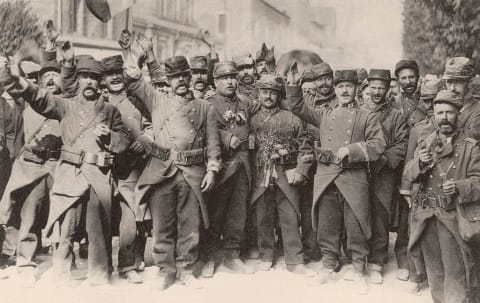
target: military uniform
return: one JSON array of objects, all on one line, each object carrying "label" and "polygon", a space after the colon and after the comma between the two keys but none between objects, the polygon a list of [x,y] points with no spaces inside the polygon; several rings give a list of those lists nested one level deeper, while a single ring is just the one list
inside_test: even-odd
[{"label": "military uniform", "polygon": [[[465,136],[461,130],[457,130],[450,138],[442,137],[437,129],[426,138],[422,147],[428,150],[433,156],[433,160],[430,164],[421,162],[417,150],[414,157],[407,165],[404,172],[406,178],[412,182],[419,182],[421,186],[411,194],[413,205],[409,249],[415,258],[414,248],[419,247],[422,251],[427,269],[427,274],[431,292],[434,302],[467,302],[468,292],[471,288],[478,286],[478,278],[471,248],[462,239],[459,232],[457,222],[457,208],[463,208],[466,216],[471,219],[478,214],[480,195],[480,189],[478,177],[480,173],[480,152],[476,146],[476,141]],[[447,102],[459,108],[461,104],[451,91],[441,91],[436,97],[435,102]],[[456,192],[454,196],[445,194],[442,189],[442,185],[446,180],[455,181]]]},{"label": "military uniform", "polygon": [[[205,199],[200,186],[206,171],[218,171],[220,167],[220,143],[214,109],[207,101],[196,99],[189,93],[183,97],[178,95],[168,96],[157,91],[143,80],[137,66],[127,66],[123,72],[127,83],[127,89],[143,103],[152,117],[154,140],[152,147],[153,154],[139,179],[135,196],[137,203],[142,204],[143,211],[147,203],[153,219],[153,258],[155,265],[163,268],[167,273],[174,274],[178,270],[181,277],[188,274],[191,265],[197,260],[200,228],[201,222],[208,229],[209,223]],[[176,56],[165,61],[167,76],[189,71],[189,66],[184,57]],[[137,220],[143,220],[145,212],[141,211],[137,213]],[[208,162],[205,168],[205,158]],[[148,198],[143,196],[148,193]]]},{"label": "military uniform", "polygon": [[[313,226],[317,228],[317,238],[322,252],[324,268],[332,270],[337,266],[343,227],[347,231],[347,249],[351,252],[355,270],[360,273],[364,272],[367,258],[369,251],[367,242],[371,235],[370,212],[368,201],[368,192],[367,169],[361,162],[378,160],[385,149],[385,141],[381,127],[373,114],[366,110],[357,108],[352,104],[348,107],[325,108],[319,111],[305,105],[300,87],[287,86],[287,96],[292,112],[309,123],[320,128],[320,134],[321,148],[315,148],[316,156],[318,161],[314,184],[312,215]],[[341,146],[349,149],[349,164],[336,164],[331,160]],[[356,83],[356,76],[355,71],[335,71],[335,81],[351,81]]]},{"label": "military uniform", "polygon": [[[46,223],[49,207],[49,194],[52,187],[54,172],[62,145],[59,123],[58,121],[45,118],[24,103],[22,98],[17,98],[17,110],[23,109],[24,132],[27,137],[25,144],[13,165],[12,174],[6,189],[5,194],[0,202],[0,224],[7,224],[7,233],[13,232],[15,240],[15,245],[17,256],[17,265],[18,269],[36,267],[33,259],[37,246],[41,239],[41,230]],[[60,66],[56,61],[43,63],[39,71],[40,76],[44,73],[50,71],[60,72]]]},{"label": "military uniform", "polygon": [[[60,132],[64,145],[61,152],[60,161],[55,171],[55,181],[50,198],[50,213],[45,229],[50,232],[54,224],[58,223],[60,234],[59,246],[55,252],[53,260],[53,272],[63,275],[69,272],[71,264],[73,245],[73,239],[78,235],[82,217],[86,208],[86,219],[85,224],[90,243],[88,264],[89,278],[92,283],[105,283],[111,270],[111,250],[110,217],[112,193],[112,180],[110,176],[111,153],[121,153],[127,148],[129,141],[122,124],[120,114],[114,106],[106,103],[101,95],[96,102],[90,102],[84,99],[83,95],[79,95],[70,100],[55,96],[45,90],[30,83],[21,94],[34,110],[49,119],[60,121]],[[111,131],[109,146],[99,143],[93,131],[98,123],[106,124]],[[101,66],[99,62],[92,60],[78,66],[78,70],[101,75]]]},{"label": "military uniform", "polygon": [[[312,209],[314,185],[314,176],[316,168],[316,163],[313,163],[312,167],[310,168],[308,181],[306,181],[306,185],[301,188],[301,202],[300,206],[301,214],[301,221],[302,239],[305,258],[306,262],[315,261],[319,261],[321,257],[320,249],[318,246],[316,232],[312,225],[311,209]],[[312,108],[320,110],[321,107],[334,106],[336,105],[330,102],[336,100],[334,91],[327,96],[323,96],[318,91],[314,94],[308,93],[304,94],[304,100],[306,105]],[[333,71],[327,63],[321,63],[311,67],[310,74],[312,80],[328,74],[333,77]],[[319,129],[311,124],[307,124],[305,128],[310,145],[314,146],[315,143],[320,146],[321,145],[320,138]]]},{"label": "military uniform", "polygon": [[[146,156],[143,151],[137,152],[131,149],[127,149],[126,151],[116,157],[114,169],[112,169],[113,175],[117,182],[117,190],[114,201],[120,203],[115,205],[120,210],[119,236],[118,270],[121,275],[131,270],[137,269],[144,252],[146,239],[142,235],[137,229],[135,214],[135,188],[142,171],[146,163]],[[138,107],[141,107],[141,103],[132,96],[128,96],[126,90],[115,93],[108,93],[108,102],[116,107],[120,113],[124,127],[128,134],[131,142],[137,141],[143,130],[148,124]],[[113,72],[117,71],[121,75],[123,72],[123,61],[122,56],[118,55],[105,58],[102,60],[103,68],[103,73]]]},{"label": "military uniform", "polygon": [[[207,233],[207,243],[208,255],[210,259],[216,251],[223,249],[227,262],[240,257],[240,245],[244,239],[245,224],[247,213],[247,201],[251,188],[251,168],[249,154],[249,126],[251,118],[256,106],[244,97],[236,94],[232,96],[222,96],[217,92],[214,96],[208,99],[215,111],[218,126],[221,134],[223,167],[218,177],[215,188],[209,195],[209,210],[210,227]],[[237,75],[237,71],[234,63],[230,61],[216,63],[214,70],[214,78],[230,75]],[[240,146],[236,149],[230,148],[230,142],[235,135],[241,142]]]},{"label": "military uniform", "polygon": [[[289,112],[276,107],[272,109],[264,108],[254,115],[251,122],[251,127],[255,136],[255,147],[253,155],[255,166],[253,177],[254,186],[251,199],[252,203],[256,203],[257,216],[257,229],[258,245],[262,261],[274,262],[275,238],[274,234],[275,222],[275,214],[278,213],[278,223],[281,229],[286,265],[293,265],[303,264],[304,260],[300,231],[298,227],[300,218],[300,201],[301,195],[300,188],[291,184],[288,180],[287,174],[293,170],[308,179],[308,172],[313,161],[312,149],[308,143],[304,130],[304,122]],[[260,87],[265,87],[261,82]]]},{"label": "military uniform", "polygon": [[[378,105],[371,100],[366,100],[362,108],[370,110],[381,124],[383,132],[385,136],[386,146],[384,153],[377,161],[371,163],[370,195],[370,203],[372,214],[372,237],[370,240],[370,253],[368,258],[370,271],[371,270],[380,272],[388,258],[389,230],[391,223],[394,193],[398,187],[397,169],[402,165],[407,147],[408,132],[404,117],[385,100]],[[383,80],[387,85],[390,81],[390,70],[377,70],[371,69],[368,77],[368,81],[375,80]]]}]

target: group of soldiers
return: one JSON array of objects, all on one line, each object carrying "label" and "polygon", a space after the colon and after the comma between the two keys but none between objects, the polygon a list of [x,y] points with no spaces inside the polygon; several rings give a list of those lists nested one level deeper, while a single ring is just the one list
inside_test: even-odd
[{"label": "group of soldiers", "polygon": [[[74,242],[82,243],[88,258],[88,280],[91,285],[106,284],[112,273],[112,234],[119,234],[118,275],[131,283],[141,283],[147,235],[153,236],[152,263],[159,267],[160,289],[166,289],[177,282],[196,288],[202,288],[201,278],[213,277],[220,263],[233,272],[244,274],[270,270],[283,253],[288,272],[316,278],[319,285],[327,283],[344,266],[344,278],[365,294],[369,283],[383,284],[383,270],[388,258],[389,232],[396,231],[397,279],[413,282],[416,291],[428,282],[434,302],[474,302],[477,297],[480,253],[477,231],[480,218],[480,154],[476,140],[480,138],[480,103],[476,100],[473,64],[469,58],[455,57],[447,60],[442,80],[430,75],[421,80],[417,63],[412,60],[399,60],[392,75],[389,69],[353,70],[333,70],[325,61],[300,71],[294,62],[284,78],[276,74],[274,50],[263,47],[254,57],[248,53],[223,62],[209,55],[190,58],[176,56],[156,61],[151,40],[140,33],[123,32],[119,42],[124,54],[107,57],[99,61],[88,55],[76,55],[68,41],[58,47],[54,30],[46,26],[41,65],[2,57],[0,69],[1,179],[0,224],[4,233],[0,266],[15,265],[24,286],[36,286],[35,257],[42,249],[41,243],[47,236],[53,249],[52,266],[41,278],[59,285],[69,284],[76,269]],[[260,259],[254,266],[246,258]]]}]

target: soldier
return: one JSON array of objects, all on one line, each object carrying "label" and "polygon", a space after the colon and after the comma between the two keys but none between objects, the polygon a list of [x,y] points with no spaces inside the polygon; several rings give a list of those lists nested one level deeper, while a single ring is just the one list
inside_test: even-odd
[{"label": "soldier", "polygon": [[288,271],[297,274],[311,274],[304,264],[303,252],[301,238],[298,226],[300,217],[300,186],[308,177],[308,172],[313,160],[312,150],[304,131],[304,123],[290,112],[280,109],[280,100],[284,89],[282,79],[272,75],[263,75],[258,83],[259,91],[259,99],[263,108],[252,117],[251,127],[255,136],[254,147],[254,186],[251,201],[257,204],[257,235],[261,261],[259,265],[259,270],[269,270],[273,266],[275,243],[274,233],[275,223],[275,214],[278,213],[278,219],[284,244],[285,262]]},{"label": "soldier", "polygon": [[419,91],[417,90],[419,78],[419,69],[416,61],[412,60],[400,60],[395,67],[395,76],[397,77],[400,88],[400,93],[395,100],[394,107],[400,110],[407,121],[407,126],[409,129],[427,116],[427,112],[423,107],[419,106]]},{"label": "soldier", "polygon": [[[7,224],[7,235],[12,227],[19,231],[15,235],[15,245],[17,257],[16,265],[24,287],[33,287],[35,283],[34,271],[36,266],[33,260],[38,244],[41,239],[41,230],[46,223],[49,206],[49,193],[52,187],[54,172],[62,145],[61,135],[58,121],[44,118],[30,107],[23,104],[17,104],[18,109],[23,109],[23,116],[25,131],[27,138],[20,154],[13,164],[12,175],[5,190],[5,194],[0,202],[0,224]],[[60,65],[55,61],[47,61],[42,64],[38,74],[40,86],[55,95],[60,95]],[[15,96],[19,103],[25,102],[19,96]],[[12,221],[17,223],[11,226]]]},{"label": "soldier", "polygon": [[224,265],[231,270],[238,273],[253,273],[252,269],[244,264],[240,257],[240,245],[244,239],[244,234],[247,211],[247,201],[251,186],[251,171],[248,147],[249,139],[249,129],[250,117],[257,106],[245,97],[236,94],[238,72],[234,62],[230,61],[215,63],[213,74],[215,80],[216,92],[209,100],[215,110],[216,116],[222,139],[222,156],[224,169],[219,174],[215,189],[210,193],[209,208],[210,228],[207,232],[207,263],[201,272],[203,277],[212,277],[215,269],[214,254],[222,248],[224,255]]},{"label": "soldier", "polygon": [[459,231],[457,221],[457,209],[461,209],[464,216],[472,217],[471,212],[478,213],[480,196],[479,178],[480,174],[480,152],[476,146],[476,140],[467,138],[463,131],[457,127],[458,112],[463,105],[459,96],[451,91],[445,90],[439,92],[434,101],[434,115],[437,126],[434,131],[416,149],[414,157],[407,165],[403,174],[412,182],[419,182],[420,186],[411,195],[413,205],[409,249],[420,248],[424,257],[428,275],[428,280],[432,297],[434,302],[470,302],[468,291],[478,280],[474,271],[471,248],[463,241]]},{"label": "soldier", "polygon": [[232,60],[235,62],[238,72],[238,78],[237,93],[246,97],[250,99],[251,102],[257,102],[258,95],[258,91],[255,84],[255,78],[256,72],[255,67],[255,63],[253,59],[250,54],[245,54],[233,58]]},{"label": "soldier", "polygon": [[[126,54],[128,59],[124,65],[124,74],[129,91],[142,101],[152,117],[153,134],[152,155],[138,182],[136,197],[137,203],[148,204],[153,220],[153,263],[161,268],[163,273],[161,289],[166,289],[175,283],[178,276],[181,282],[196,288],[201,287],[192,272],[192,265],[198,260],[198,248],[201,223],[208,229],[209,223],[204,196],[204,192],[211,190],[214,185],[216,175],[220,168],[220,143],[214,109],[207,101],[195,98],[189,89],[190,79],[190,67],[184,56],[171,57],[165,60],[166,75],[173,92],[171,96],[160,93],[143,80],[140,70],[137,65],[138,59],[145,54],[135,39]],[[142,221],[145,213],[139,212],[136,217]],[[149,199],[143,199],[146,192]]]},{"label": "soldier", "polygon": [[319,275],[319,281],[322,285],[327,282],[329,278],[338,265],[342,232],[345,228],[347,239],[347,249],[352,256],[354,271],[350,271],[343,279],[358,281],[362,292],[366,292],[367,287],[365,278],[366,260],[369,253],[368,242],[371,235],[370,215],[368,199],[368,187],[366,162],[378,160],[383,153],[386,145],[381,127],[374,114],[367,110],[358,108],[354,103],[357,81],[356,70],[336,70],[334,78],[337,106],[333,107],[327,107],[317,110],[305,104],[299,84],[298,75],[291,69],[286,80],[291,84],[286,88],[287,96],[292,112],[309,123],[319,128],[321,147],[316,146],[315,150],[317,161],[317,171],[315,175],[312,214],[313,225],[317,231],[317,237],[323,258],[322,262],[324,267]]},{"label": "soldier", "polygon": [[371,92],[368,86],[368,81],[366,78],[360,85],[358,93],[356,97],[357,104],[360,106],[368,102],[370,99]]},{"label": "soldier", "polygon": [[205,95],[209,90],[212,94],[213,88],[208,85],[208,73],[207,56],[196,56],[191,58],[190,59],[191,72],[192,76],[190,86],[194,94],[195,98],[204,98]]},{"label": "soldier", "polygon": [[[402,176],[399,193],[405,201],[398,201],[398,216],[397,239],[394,248],[398,266],[397,275],[397,279],[404,281],[410,280],[413,284],[412,291],[417,293],[426,283],[426,273],[425,266],[420,256],[421,252],[418,252],[415,265],[407,255],[407,249],[409,238],[409,216],[411,203],[410,198],[413,185]],[[424,141],[426,137],[432,133],[436,126],[433,114],[433,101],[440,89],[441,85],[441,81],[437,79],[425,80],[421,87],[419,105],[426,109],[427,115],[425,119],[417,123],[409,132],[407,151],[405,157],[405,164],[413,158],[414,152],[420,142]]]},{"label": "soldier", "polygon": [[[316,164],[313,164],[309,172],[309,178],[307,178],[306,183],[301,189],[301,202],[300,206],[301,214],[302,239],[305,259],[310,268],[318,271],[321,265],[320,261],[321,257],[320,249],[317,242],[317,235],[312,225],[311,212],[313,200],[313,181],[316,168]],[[306,104],[315,109],[319,109],[335,102],[335,96],[333,76],[333,71],[328,63],[323,62],[319,64],[313,65],[303,79],[311,79],[314,86],[314,93],[304,93],[303,96]],[[319,135],[318,128],[311,124],[306,124],[306,130],[308,139],[311,146],[321,144]]]},{"label": "soldier", "polygon": [[144,148],[138,139],[144,128],[148,125],[145,119],[137,108],[142,106],[133,96],[128,96],[124,85],[123,72],[123,60],[121,55],[116,55],[102,59],[103,69],[103,78],[108,94],[108,102],[116,107],[119,111],[121,115],[123,124],[127,131],[132,143],[126,151],[115,158],[115,165],[112,171],[115,178],[118,184],[115,202],[120,202],[114,206],[120,208],[119,241],[118,264],[119,276],[126,279],[130,283],[142,283],[144,279],[136,272],[139,268],[140,264],[136,264],[136,251],[143,252],[145,243],[140,236],[140,231],[137,229],[135,215],[135,187],[146,163],[145,158]]},{"label": "soldier", "polygon": [[463,105],[458,117],[458,127],[464,129],[466,136],[478,140],[480,139],[480,103],[475,100],[469,90],[469,83],[473,75],[473,64],[470,59],[463,57],[453,57],[446,62],[443,78],[446,88],[459,95],[463,103]]},{"label": "soldier", "polygon": [[256,52],[255,64],[255,68],[258,76],[259,77],[264,74],[274,74],[276,70],[276,61],[274,53],[274,47],[273,45],[269,50],[264,42],[260,50]]},{"label": "soldier", "polygon": [[57,283],[66,283],[72,262],[72,245],[74,237],[79,234],[80,218],[86,215],[86,229],[90,243],[89,247],[88,272],[90,284],[94,285],[107,283],[111,269],[111,250],[110,217],[112,190],[110,172],[113,157],[111,153],[120,153],[127,148],[129,141],[124,131],[119,111],[112,105],[105,103],[104,97],[98,94],[98,86],[101,76],[101,63],[94,60],[89,60],[77,66],[79,94],[70,101],[54,95],[49,91],[28,83],[25,79],[18,76],[15,66],[9,68],[10,82],[20,91],[22,96],[34,110],[48,118],[60,121],[60,131],[64,145],[60,156],[61,160],[55,171],[55,182],[52,190],[49,219],[45,228],[48,232],[58,222],[60,230],[60,241],[54,256],[51,272]]},{"label": "soldier", "polygon": [[386,143],[386,147],[383,155],[376,161],[371,163],[370,191],[369,189],[372,224],[372,236],[370,240],[370,253],[368,259],[368,264],[370,281],[375,284],[383,284],[383,279],[382,274],[383,264],[387,263],[388,255],[389,233],[389,229],[391,225],[392,211],[392,205],[394,194],[398,187],[397,180],[397,170],[402,165],[407,147],[408,137],[408,132],[404,118],[399,110],[392,108],[392,105],[387,101],[386,96],[390,80],[390,70],[371,69],[367,78],[370,94],[370,98],[366,100],[362,108],[372,111],[381,124]]},{"label": "soldier", "polygon": [[367,82],[368,73],[366,69],[364,68],[360,68],[356,70],[358,79],[357,85],[356,100],[358,104],[358,105],[362,105],[364,103],[362,94],[365,90],[366,86],[368,86],[368,80]]}]

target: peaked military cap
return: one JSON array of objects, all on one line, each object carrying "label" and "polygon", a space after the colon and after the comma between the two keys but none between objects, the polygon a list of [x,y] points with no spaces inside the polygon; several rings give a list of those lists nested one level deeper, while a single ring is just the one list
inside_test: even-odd
[{"label": "peaked military cap", "polygon": [[167,58],[166,58],[164,62],[166,75],[170,77],[190,71],[190,67],[188,62],[186,58],[183,56],[175,56]]},{"label": "peaked military cap", "polygon": [[450,90],[441,90],[437,95],[434,100],[433,102],[434,104],[441,103],[447,103],[452,105],[458,108],[458,109],[462,108],[463,105],[462,100],[458,94]]},{"label": "peaked military cap", "polygon": [[355,84],[357,84],[358,80],[358,78],[356,70],[336,70],[334,74],[334,81],[335,85],[336,85],[341,82],[345,81],[352,82]]},{"label": "peaked military cap", "polygon": [[324,62],[311,66],[311,68],[310,68],[312,80],[320,77],[326,75],[332,75],[333,77],[333,71],[330,66],[330,65]]},{"label": "peaked military cap", "polygon": [[151,75],[151,79],[152,83],[167,83],[167,77],[165,71],[162,69],[157,69],[153,71]]},{"label": "peaked military cap", "polygon": [[386,69],[370,69],[367,79],[369,80],[367,81],[374,80],[382,80],[387,82],[387,84],[389,84],[391,79],[390,72],[390,70]]},{"label": "peaked military cap", "polygon": [[255,62],[254,61],[250,53],[246,53],[246,54],[239,55],[232,58],[232,61],[234,61],[238,69],[239,68],[245,66],[254,65]]},{"label": "peaked military cap", "polygon": [[454,79],[459,80],[466,80],[470,79],[473,75],[473,71],[474,69],[472,61],[468,58],[462,57],[453,57],[446,62],[444,76],[443,74],[443,79],[446,80]]},{"label": "peaked military cap", "polygon": [[214,79],[225,76],[230,75],[237,75],[238,73],[237,68],[234,62],[232,61],[224,61],[216,63],[215,63],[214,67],[213,74]]},{"label": "peaked military cap", "polygon": [[40,65],[30,61],[23,61],[20,63],[20,67],[22,71],[27,79],[37,79],[40,71],[41,67]]},{"label": "peaked military cap", "polygon": [[419,74],[419,68],[417,62],[414,60],[401,60],[396,64],[395,69],[395,73],[396,77],[398,77],[399,71],[406,68],[413,69],[416,73],[417,77]]},{"label": "peaked military cap", "polygon": [[122,70],[123,68],[123,57],[120,55],[113,55],[115,56],[110,56],[102,59],[103,68],[103,72],[106,72],[118,70]]},{"label": "peaked military cap", "polygon": [[420,93],[420,99],[433,99],[437,95],[441,88],[442,83],[440,79],[432,78],[426,78],[422,85],[421,84]]},{"label": "peaked military cap", "polygon": [[84,72],[97,74],[101,76],[103,71],[101,62],[98,61],[93,59],[87,59],[80,59],[77,64],[77,72]]},{"label": "peaked military cap", "polygon": [[53,60],[49,61],[46,61],[41,64],[41,67],[39,71],[38,72],[38,76],[40,77],[45,73],[51,71],[53,71],[59,73],[61,72],[61,65],[57,61]]},{"label": "peaked military cap", "polygon": [[283,80],[281,77],[269,74],[264,74],[257,83],[257,87],[260,89],[270,89],[279,91],[283,91]]},{"label": "peaked military cap", "polygon": [[206,56],[195,56],[190,58],[190,65],[192,70],[202,70],[207,71],[208,69],[208,60]]}]

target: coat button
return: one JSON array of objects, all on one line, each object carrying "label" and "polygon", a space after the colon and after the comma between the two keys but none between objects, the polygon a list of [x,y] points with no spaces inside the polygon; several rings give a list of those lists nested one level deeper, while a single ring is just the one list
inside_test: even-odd
[{"label": "coat button", "polygon": [[348,120],[349,123],[353,122],[351,121],[353,120]]},{"label": "coat button", "polygon": [[346,141],[343,143],[348,144],[349,144],[349,141]]},{"label": "coat button", "polygon": [[230,110],[230,107],[228,106],[225,108],[228,110]]},{"label": "coat button", "polygon": [[429,191],[433,191],[432,190],[431,186],[430,188],[428,188]]},{"label": "coat button", "polygon": [[193,134],[194,132],[194,130],[190,130],[190,133]]},{"label": "coat button", "polygon": [[348,129],[346,132],[349,133],[352,131]]},{"label": "coat button", "polygon": [[175,140],[175,137],[171,137],[170,139],[171,141]]},{"label": "coat button", "polygon": [[195,121],[192,119],[189,121],[193,123]]},{"label": "coat button", "polygon": [[233,123],[230,127],[233,129],[234,127],[235,129],[235,125]]},{"label": "coat button", "polygon": [[330,118],[333,120],[335,120],[335,117]]},{"label": "coat button", "polygon": [[328,140],[329,141],[331,141],[333,139],[329,137]]},{"label": "coat button", "polygon": [[84,126],[84,123],[80,122],[82,123],[79,123],[80,126]]},{"label": "coat button", "polygon": [[333,130],[334,129],[331,125],[330,128],[330,130]]}]

